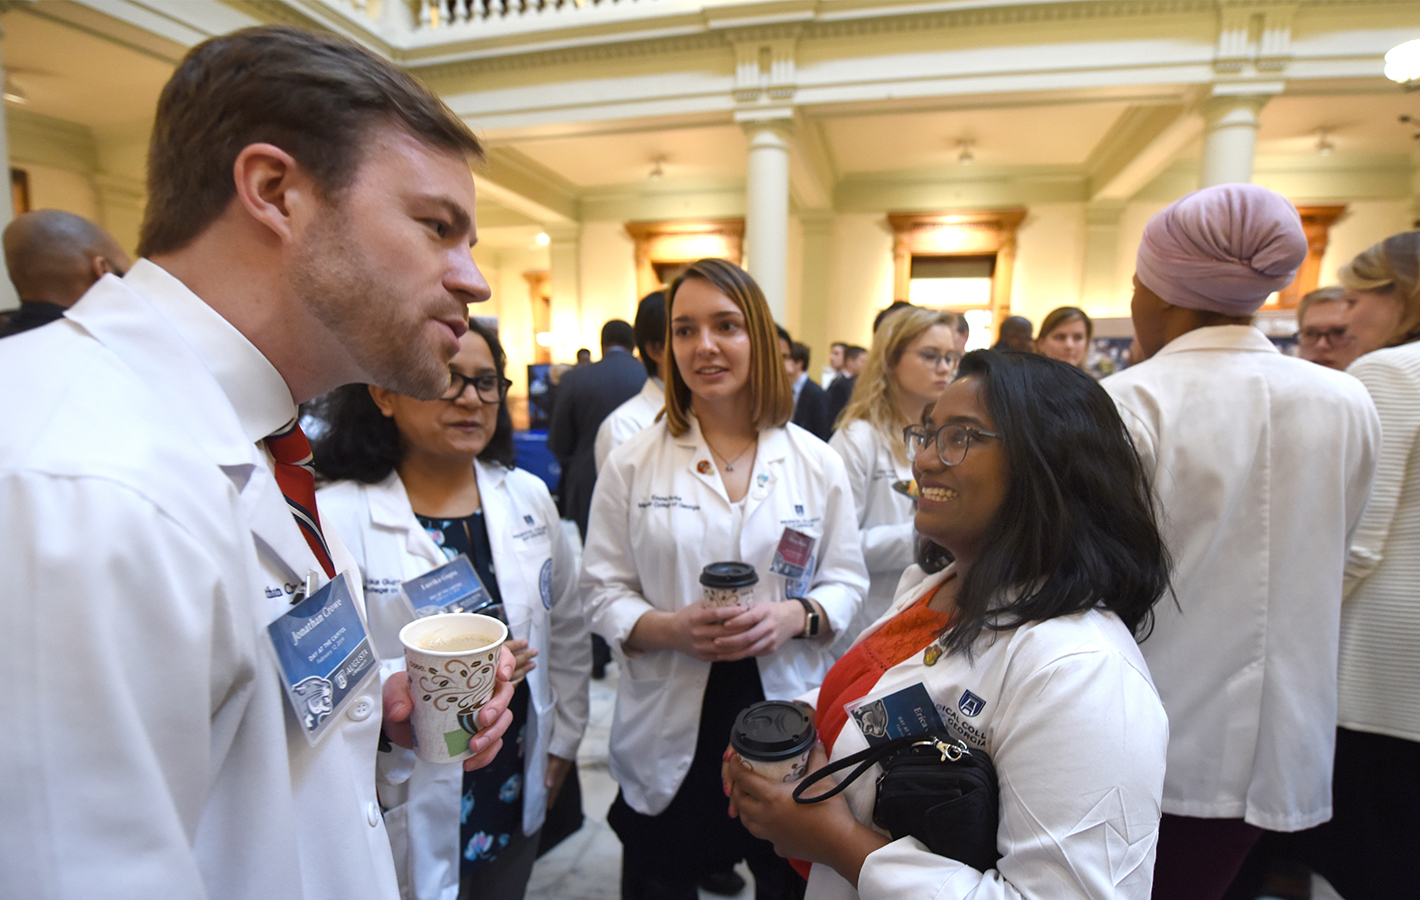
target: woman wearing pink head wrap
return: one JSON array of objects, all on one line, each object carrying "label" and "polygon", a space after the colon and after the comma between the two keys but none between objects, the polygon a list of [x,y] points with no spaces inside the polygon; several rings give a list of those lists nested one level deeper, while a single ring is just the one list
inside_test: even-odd
[{"label": "woman wearing pink head wrap", "polygon": [[1307,254],[1307,243],[1298,213],[1289,201],[1270,190],[1249,184],[1227,184],[1196,191],[1173,203],[1147,223],[1138,253],[1135,271],[1141,284],[1172,305],[1235,317],[1251,316],[1270,294],[1289,285]]},{"label": "woman wearing pink head wrap", "polygon": [[1104,380],[1150,476],[1164,518],[1160,529],[1175,560],[1175,604],[1159,604],[1154,633],[1140,645],[1171,724],[1153,889],[1153,900],[1214,900],[1223,896],[1248,851],[1264,831],[1291,832],[1315,825],[1331,816],[1330,778],[1335,737],[1339,611],[1348,534],[1360,517],[1375,466],[1380,424],[1362,385],[1349,375],[1284,356],[1250,321],[1269,293],[1287,286],[1308,251],[1299,216],[1287,199],[1257,186],[1238,184],[1206,188],[1176,202],[1148,222],[1139,251],[1131,314],[1146,360]]}]

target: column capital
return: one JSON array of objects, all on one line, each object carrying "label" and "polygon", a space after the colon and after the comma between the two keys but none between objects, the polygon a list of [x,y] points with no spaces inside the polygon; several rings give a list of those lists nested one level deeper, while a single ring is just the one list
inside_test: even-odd
[{"label": "column capital", "polygon": [[758,132],[769,128],[785,135],[792,133],[795,127],[795,109],[791,106],[784,107],[762,107],[738,110],[734,111],[733,118],[750,136]]}]

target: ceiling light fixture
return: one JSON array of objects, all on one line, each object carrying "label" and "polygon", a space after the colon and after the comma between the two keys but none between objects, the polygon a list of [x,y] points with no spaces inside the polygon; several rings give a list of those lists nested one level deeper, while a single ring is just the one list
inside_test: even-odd
[{"label": "ceiling light fixture", "polygon": [[1402,85],[1407,90],[1420,89],[1420,39],[1414,39],[1400,44],[1388,51],[1385,55],[1384,73],[1387,78]]},{"label": "ceiling light fixture", "polygon": [[653,165],[648,176],[649,179],[654,181],[659,180],[664,176],[664,164],[667,159],[663,156],[658,156],[653,158]]},{"label": "ceiling light fixture", "polygon": [[1335,151],[1335,146],[1329,136],[1330,132],[1329,128],[1322,127],[1318,129],[1318,136],[1316,146],[1316,153],[1320,156],[1331,156]]},{"label": "ceiling light fixture", "polygon": [[973,141],[968,139],[958,140],[958,146],[959,150],[957,162],[961,165],[971,165],[974,161],[975,157],[972,151]]},{"label": "ceiling light fixture", "polygon": [[17,84],[9,73],[5,73],[3,80],[3,100],[20,105],[28,103],[28,97],[25,91]]},{"label": "ceiling light fixture", "polygon": [[536,236],[536,243],[540,246],[547,246],[550,242],[550,236],[545,232],[539,232]]}]

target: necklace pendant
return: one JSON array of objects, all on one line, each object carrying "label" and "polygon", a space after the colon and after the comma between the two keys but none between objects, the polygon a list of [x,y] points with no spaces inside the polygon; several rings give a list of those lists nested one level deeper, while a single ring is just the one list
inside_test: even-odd
[{"label": "necklace pendant", "polygon": [[733,472],[735,468],[731,465],[727,464],[725,467],[725,471],[728,472]]}]

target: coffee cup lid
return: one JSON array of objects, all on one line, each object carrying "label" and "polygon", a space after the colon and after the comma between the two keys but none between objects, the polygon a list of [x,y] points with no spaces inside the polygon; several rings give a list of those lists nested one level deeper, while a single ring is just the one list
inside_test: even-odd
[{"label": "coffee cup lid", "polygon": [[708,564],[703,569],[700,575],[701,586],[723,589],[732,589],[745,587],[756,584],[759,579],[756,571],[752,565],[736,561],[722,561]]},{"label": "coffee cup lid", "polygon": [[786,701],[760,701],[745,709],[737,716],[731,736],[731,745],[736,752],[748,758],[768,761],[791,758],[800,754],[814,743],[817,735],[811,718],[801,705]]}]

